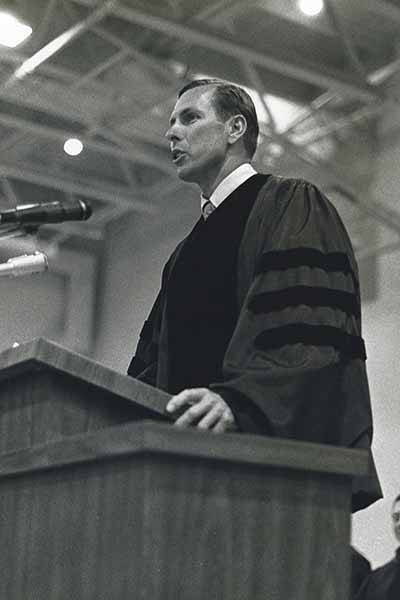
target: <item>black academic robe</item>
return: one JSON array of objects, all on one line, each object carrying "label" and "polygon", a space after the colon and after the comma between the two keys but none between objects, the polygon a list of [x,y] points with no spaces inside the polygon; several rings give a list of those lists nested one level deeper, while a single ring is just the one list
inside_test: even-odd
[{"label": "black academic robe", "polygon": [[362,586],[367,578],[371,572],[371,566],[369,561],[366,557],[353,547],[351,545],[350,549],[351,553],[351,579],[350,600],[356,600],[358,594]]},{"label": "black academic robe", "polygon": [[400,600],[400,548],[398,548],[394,559],[379,568],[372,571],[364,583],[360,591],[356,597],[356,600]]},{"label": "black academic robe", "polygon": [[[360,294],[357,265],[348,235],[334,207],[314,185],[302,180],[256,175],[242,185],[214,211],[205,223],[199,222],[191,233],[174,251],[163,272],[161,291],[142,330],[136,353],[128,370],[129,374],[173,394],[184,387],[205,386],[220,394],[231,407],[240,430],[252,433],[370,450],[372,435],[372,417],[365,363],[365,346],[361,334]],[[372,476],[354,481],[353,510],[365,507],[382,496],[371,457]],[[214,358],[206,369],[196,368],[187,378],[185,354],[201,364],[201,356],[207,356],[207,347]],[[194,352],[200,341],[201,353]]]}]

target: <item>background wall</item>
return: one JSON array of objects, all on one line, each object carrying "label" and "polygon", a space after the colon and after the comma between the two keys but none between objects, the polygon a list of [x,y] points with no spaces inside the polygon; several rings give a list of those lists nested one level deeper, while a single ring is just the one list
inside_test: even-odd
[{"label": "background wall", "polygon": [[164,200],[159,213],[150,219],[146,216],[134,215],[110,224],[106,236],[107,242],[101,267],[103,282],[99,307],[96,341],[94,355],[96,359],[121,372],[125,372],[136,346],[141,328],[150,310],[160,286],[162,269],[164,264],[178,242],[190,231],[198,216],[199,194],[191,185],[180,188]]},{"label": "background wall", "polygon": [[[400,492],[400,462],[399,458],[400,442],[400,312],[399,308],[400,288],[400,250],[380,255],[377,272],[379,295],[377,300],[364,306],[363,314],[364,322],[364,336],[367,343],[368,357],[368,368],[375,425],[374,447],[378,471],[383,485],[384,499],[355,516],[353,527],[354,544],[377,566],[393,557],[396,542],[391,530],[390,512],[392,501]],[[377,157],[375,178],[371,187],[376,197],[385,197],[385,202],[394,208],[398,208],[400,184],[400,143],[390,143]]]}]

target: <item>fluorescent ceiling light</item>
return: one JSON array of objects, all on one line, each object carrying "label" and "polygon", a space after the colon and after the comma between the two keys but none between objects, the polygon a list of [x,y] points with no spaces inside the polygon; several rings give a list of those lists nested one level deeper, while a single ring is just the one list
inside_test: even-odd
[{"label": "fluorescent ceiling light", "polygon": [[0,44],[12,48],[16,47],[31,35],[32,31],[31,27],[23,23],[10,13],[0,11]]},{"label": "fluorescent ceiling light", "polygon": [[298,3],[300,9],[305,15],[310,16],[315,16],[322,12],[324,5],[323,0],[299,0]]},{"label": "fluorescent ceiling light", "polygon": [[79,155],[82,151],[83,149],[83,145],[81,141],[79,139],[75,138],[69,138],[64,144],[64,150],[67,154],[71,156],[75,156]]}]

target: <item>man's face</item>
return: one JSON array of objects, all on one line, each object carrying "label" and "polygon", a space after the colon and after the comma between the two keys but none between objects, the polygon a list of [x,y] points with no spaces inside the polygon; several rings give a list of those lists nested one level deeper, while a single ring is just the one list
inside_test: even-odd
[{"label": "man's face", "polygon": [[212,98],[215,87],[211,85],[206,85],[191,89],[184,93],[178,100],[171,115],[169,128],[166,135],[170,143],[170,148],[173,162],[177,170],[177,174],[182,180],[196,183],[203,189],[209,187],[216,179],[225,160],[228,147],[228,126],[217,115],[213,105]]},{"label": "man's face", "polygon": [[392,510],[392,518],[393,530],[396,538],[400,543],[400,500],[399,500],[394,503]]}]

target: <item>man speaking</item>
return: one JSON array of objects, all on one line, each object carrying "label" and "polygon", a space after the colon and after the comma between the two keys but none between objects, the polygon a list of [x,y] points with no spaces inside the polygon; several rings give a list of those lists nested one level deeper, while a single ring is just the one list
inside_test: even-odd
[{"label": "man speaking", "polygon": [[[258,123],[253,101],[242,88],[220,80],[200,79],[192,82],[181,90],[171,116],[167,133],[172,159],[180,179],[197,184],[201,191],[202,215],[190,233],[175,249],[164,268],[161,289],[141,333],[136,353],[128,369],[130,375],[173,394],[166,408],[173,415],[177,426],[192,426],[217,432],[237,431],[356,448],[370,449],[372,437],[372,416],[365,364],[366,354],[361,332],[360,294],[356,261],[348,235],[334,207],[315,186],[305,181],[257,173],[250,163],[257,147]],[[363,508],[382,496],[375,471],[372,476],[354,481],[353,510]]]}]

